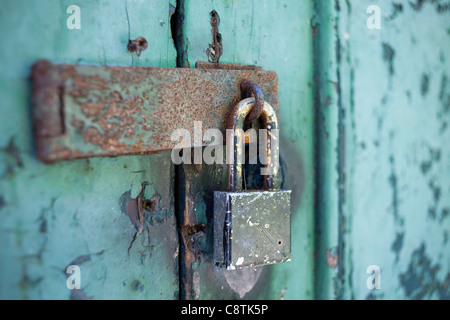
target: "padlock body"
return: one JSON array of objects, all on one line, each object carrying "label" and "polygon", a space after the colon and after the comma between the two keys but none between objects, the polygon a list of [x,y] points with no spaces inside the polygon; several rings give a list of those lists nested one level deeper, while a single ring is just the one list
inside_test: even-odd
[{"label": "padlock body", "polygon": [[[265,265],[290,261],[291,256],[290,245],[290,236],[291,190],[279,190],[277,191],[256,191],[234,192],[214,192],[214,259],[216,266],[222,266],[228,269],[237,269]],[[227,216],[227,207],[229,212]]]}]

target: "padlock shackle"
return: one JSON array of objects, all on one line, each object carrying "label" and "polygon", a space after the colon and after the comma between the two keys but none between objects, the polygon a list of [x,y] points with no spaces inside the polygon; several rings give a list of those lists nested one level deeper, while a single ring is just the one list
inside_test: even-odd
[{"label": "padlock shackle", "polygon": [[[228,141],[232,141],[233,151],[231,163],[228,163],[228,190],[233,191],[243,191],[243,168],[239,162],[245,152],[244,139],[243,135],[244,122],[247,116],[251,111],[255,103],[255,98],[251,97],[242,100],[233,108],[228,119],[227,128],[231,134],[227,134],[227,146],[231,146]],[[263,128],[267,130],[266,159],[266,168],[272,168],[272,175],[264,175],[264,190],[279,190],[279,146],[278,135],[273,130],[279,129],[277,116],[273,108],[264,100],[260,117]],[[272,150],[275,153],[272,155]]]}]

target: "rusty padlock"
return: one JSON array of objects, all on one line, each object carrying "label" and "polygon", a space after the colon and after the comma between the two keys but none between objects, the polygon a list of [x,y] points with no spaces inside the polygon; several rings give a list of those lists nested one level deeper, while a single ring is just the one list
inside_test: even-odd
[{"label": "rusty padlock", "polygon": [[239,161],[245,151],[242,141],[243,129],[244,121],[256,102],[254,98],[246,98],[238,103],[231,113],[228,124],[228,129],[233,129],[231,134],[227,136],[227,147],[232,146],[233,163],[228,163],[228,191],[214,191],[214,256],[215,266],[224,267],[230,270],[248,267],[252,267],[290,261],[290,234],[291,190],[279,190],[278,134],[274,134],[278,129],[278,122],[276,114],[272,107],[264,101],[260,115],[260,119],[267,134],[266,159],[266,169],[271,170],[271,174],[264,176],[264,190],[243,190],[243,169]]}]

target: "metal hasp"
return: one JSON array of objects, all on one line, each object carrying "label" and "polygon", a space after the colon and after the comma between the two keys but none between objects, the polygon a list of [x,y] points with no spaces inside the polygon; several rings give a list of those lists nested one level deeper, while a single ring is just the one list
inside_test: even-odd
[{"label": "metal hasp", "polygon": [[240,164],[241,155],[246,151],[243,142],[243,131],[237,130],[243,128],[245,120],[255,105],[255,98],[246,98],[236,105],[231,113],[227,128],[233,130],[233,135],[227,137],[233,145],[233,162],[228,165],[228,191],[214,191],[214,256],[215,266],[224,267],[230,270],[291,261],[290,239],[291,190],[279,190],[278,169],[279,165],[278,150],[278,135],[274,134],[278,126],[277,117],[271,106],[264,100],[260,118],[267,133],[267,168],[272,168],[272,173],[264,176],[264,184],[265,190],[243,190],[243,168]]},{"label": "metal hasp", "polygon": [[[191,146],[194,146],[194,121],[201,121],[203,131],[210,129],[219,129],[223,132],[231,109],[242,99],[240,84],[246,80],[258,83],[265,94],[265,98],[278,112],[278,81],[276,72],[263,71],[256,67],[202,63],[195,69],[183,68],[155,68],[108,66],[66,65],[56,65],[42,59],[33,66],[31,75],[32,81],[33,121],[37,155],[43,162],[49,163],[57,161],[98,156],[114,156],[153,153],[171,149],[180,142],[171,140],[171,135],[175,129],[185,128],[191,135]],[[209,141],[202,141],[203,147]]]}]

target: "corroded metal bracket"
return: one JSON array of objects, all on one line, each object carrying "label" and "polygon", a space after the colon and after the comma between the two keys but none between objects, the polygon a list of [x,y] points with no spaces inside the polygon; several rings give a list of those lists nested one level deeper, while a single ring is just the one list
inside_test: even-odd
[{"label": "corroded metal bracket", "polygon": [[171,140],[171,134],[175,129],[184,128],[190,132],[193,147],[194,121],[202,121],[202,131],[214,128],[223,131],[230,109],[242,99],[240,84],[246,80],[257,83],[264,93],[265,100],[278,112],[278,80],[275,72],[261,70],[255,67],[217,64],[211,63],[199,63],[196,69],[182,68],[150,68],[136,67],[69,65],[57,65],[44,60],[36,63],[32,69],[34,130],[37,153],[40,160],[49,163],[56,161],[99,156],[112,156],[154,153],[171,149],[177,144]]}]

